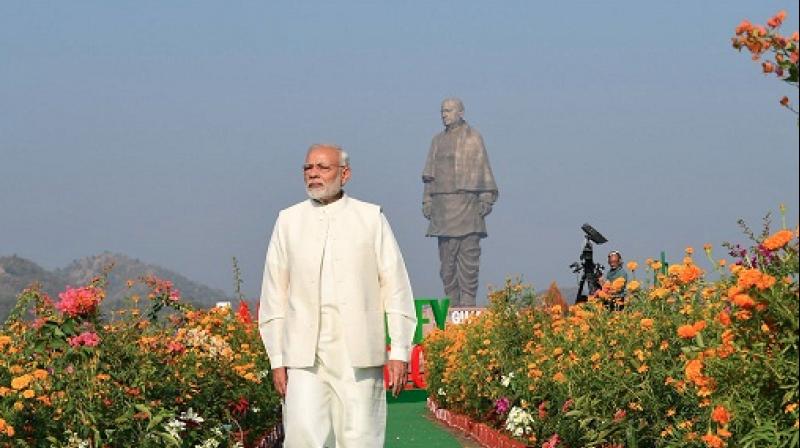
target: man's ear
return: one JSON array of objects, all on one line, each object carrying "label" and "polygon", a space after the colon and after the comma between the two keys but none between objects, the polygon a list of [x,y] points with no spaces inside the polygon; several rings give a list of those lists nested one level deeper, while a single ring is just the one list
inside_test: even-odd
[{"label": "man's ear", "polygon": [[342,187],[343,186],[348,182],[351,177],[351,170],[349,166],[346,166],[342,168],[343,170],[341,178]]}]

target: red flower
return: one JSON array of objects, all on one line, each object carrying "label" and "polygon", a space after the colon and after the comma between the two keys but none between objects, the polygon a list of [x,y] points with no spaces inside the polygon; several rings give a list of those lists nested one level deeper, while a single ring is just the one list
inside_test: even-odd
[{"label": "red flower", "polygon": [[240,397],[237,401],[231,402],[228,406],[232,413],[241,415],[246,412],[249,407],[249,402],[245,397]]}]

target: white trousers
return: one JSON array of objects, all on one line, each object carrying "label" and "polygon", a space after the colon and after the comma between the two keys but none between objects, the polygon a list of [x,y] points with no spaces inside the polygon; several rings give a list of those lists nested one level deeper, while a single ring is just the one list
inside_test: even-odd
[{"label": "white trousers", "polygon": [[284,448],[382,448],[384,444],[386,420],[386,402],[383,373],[383,367],[353,368],[349,360],[338,313],[331,311],[321,315],[318,349],[314,367],[305,368],[288,368],[287,392],[283,407],[283,420],[285,436]]}]

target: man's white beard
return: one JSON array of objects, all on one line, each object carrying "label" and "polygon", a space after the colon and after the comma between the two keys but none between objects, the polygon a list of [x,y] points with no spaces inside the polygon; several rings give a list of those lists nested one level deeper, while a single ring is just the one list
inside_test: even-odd
[{"label": "man's white beard", "polygon": [[306,190],[307,194],[311,199],[319,201],[330,199],[339,195],[342,189],[341,186],[341,175],[339,174],[335,179],[328,184],[321,187],[313,188],[313,189],[306,186]]}]

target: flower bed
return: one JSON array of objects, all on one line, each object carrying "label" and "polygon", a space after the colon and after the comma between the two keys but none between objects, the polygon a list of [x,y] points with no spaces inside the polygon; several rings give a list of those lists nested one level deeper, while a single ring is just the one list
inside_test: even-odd
[{"label": "flower bed", "polygon": [[[103,281],[101,277],[80,288],[70,288],[60,295],[57,303],[36,289],[26,290],[0,333],[0,446],[105,447],[182,447],[268,446],[278,437],[279,401],[272,388],[268,362],[256,327],[245,307],[235,314],[229,307],[195,311],[182,303],[178,292],[170,282],[151,277],[140,279],[150,290],[141,310],[135,295],[130,309],[116,312],[105,318],[101,317],[99,308],[104,296]],[[35,302],[35,316],[31,321],[19,318]]]},{"label": "flower bed", "polygon": [[725,261],[712,260],[710,245],[704,249],[720,280],[707,281],[705,271],[694,262],[691,247],[682,263],[663,269],[659,262],[647,261],[648,269],[657,272],[657,286],[635,279],[636,263],[628,263],[635,277],[628,283],[624,311],[611,313],[602,305],[621,285],[606,284],[591,302],[565,309],[539,303],[530,289],[511,281],[501,290],[490,293],[490,310],[464,324],[436,331],[425,340],[427,383],[436,406],[502,430],[526,445],[547,447],[798,446],[798,248],[796,231],[782,230],[770,236],[765,232],[754,247],[745,251],[730,247],[740,259],[728,268]]}]

